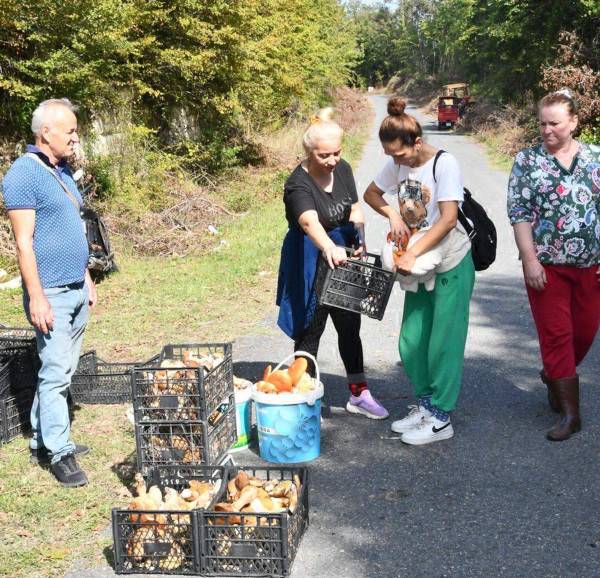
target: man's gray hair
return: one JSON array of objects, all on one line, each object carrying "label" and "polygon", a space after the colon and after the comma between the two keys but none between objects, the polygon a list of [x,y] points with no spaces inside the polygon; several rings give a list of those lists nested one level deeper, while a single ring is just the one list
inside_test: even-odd
[{"label": "man's gray hair", "polygon": [[44,101],[39,104],[32,114],[31,129],[35,136],[40,136],[42,128],[46,120],[46,116],[48,109],[58,106],[64,107],[76,114],[78,107],[72,103],[68,98],[61,98],[59,99],[49,99]]}]

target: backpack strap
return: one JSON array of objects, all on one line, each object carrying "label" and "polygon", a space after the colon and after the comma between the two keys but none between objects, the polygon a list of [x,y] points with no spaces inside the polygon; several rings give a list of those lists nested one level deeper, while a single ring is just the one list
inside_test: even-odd
[{"label": "backpack strap", "polygon": [[39,156],[34,153],[27,153],[24,155],[35,160],[57,180],[67,195],[72,204],[74,205],[78,212],[81,210],[81,206],[79,202],[63,181],[55,171],[45,164]]},{"label": "backpack strap", "polygon": [[436,166],[440,156],[447,151],[441,149],[439,150],[438,150],[435,156],[433,166],[433,170],[432,168],[434,182],[437,183],[436,174],[435,175],[436,170]]},{"label": "backpack strap", "polygon": [[[461,208],[459,206],[457,216],[459,221],[465,230],[469,238],[472,239],[476,233],[473,227],[468,220],[464,214]],[[435,183],[437,183],[436,175],[435,173],[438,160],[441,155],[447,151],[441,149],[437,151],[434,159],[433,168],[433,178]],[[466,189],[464,189],[465,198],[470,195],[470,192]]]}]

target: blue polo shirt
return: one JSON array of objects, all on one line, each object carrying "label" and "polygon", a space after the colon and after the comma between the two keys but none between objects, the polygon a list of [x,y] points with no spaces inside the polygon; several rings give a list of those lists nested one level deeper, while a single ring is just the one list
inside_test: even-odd
[{"label": "blue polo shirt", "polygon": [[[55,287],[83,281],[88,262],[89,250],[83,222],[78,210],[55,177],[51,174],[34,159],[27,156],[22,156],[14,162],[4,177],[2,184],[4,203],[7,210],[26,209],[35,209],[35,225],[33,237],[33,248],[36,259],[39,277],[43,288]],[[34,152],[51,168],[56,172],[82,206],[83,202],[67,163],[62,162],[56,167],[52,166],[45,155],[36,147],[29,145],[28,152]]]}]

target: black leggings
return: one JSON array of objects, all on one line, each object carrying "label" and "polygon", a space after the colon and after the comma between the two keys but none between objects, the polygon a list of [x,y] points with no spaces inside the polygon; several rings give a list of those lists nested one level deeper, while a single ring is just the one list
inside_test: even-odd
[{"label": "black leggings", "polygon": [[[311,354],[316,358],[319,346],[320,339],[325,329],[328,316],[331,315],[338,337],[338,348],[345,367],[349,382],[356,383],[364,380],[363,351],[360,336],[361,316],[357,313],[325,306],[317,306],[313,319],[309,326],[295,342],[294,351],[303,350]],[[309,359],[309,373],[314,376],[314,365]]]}]

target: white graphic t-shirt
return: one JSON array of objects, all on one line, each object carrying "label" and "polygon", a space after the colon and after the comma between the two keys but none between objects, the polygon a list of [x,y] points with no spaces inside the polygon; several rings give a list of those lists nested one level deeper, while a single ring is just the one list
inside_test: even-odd
[{"label": "white graphic t-shirt", "polygon": [[464,200],[463,191],[463,184],[459,166],[454,156],[448,153],[444,153],[438,159],[436,167],[436,182],[433,177],[433,166],[435,156],[419,167],[400,166],[395,164],[392,158],[389,158],[374,180],[376,186],[387,194],[394,194],[394,206],[397,206],[397,195],[399,183],[409,178],[417,180],[428,187],[431,192],[431,197],[427,207],[427,222],[432,226],[440,217],[438,202],[443,201],[456,201],[460,203]]},{"label": "white graphic t-shirt", "polygon": [[[427,226],[431,226],[440,219],[440,213],[438,203],[442,201],[457,201],[460,205],[464,199],[462,178],[457,160],[451,154],[445,153],[439,156],[436,166],[436,179],[433,178],[433,167],[435,156],[421,166],[416,168],[396,165],[390,157],[374,180],[376,186],[387,194],[395,195],[393,206],[397,207],[398,190],[399,184],[408,179],[418,181],[428,187],[431,192],[431,197],[427,206]],[[461,224],[458,221],[456,227],[435,247],[430,251],[439,250],[443,246],[443,262],[435,269],[440,273],[447,271],[456,266],[468,252],[471,246],[470,240]],[[427,258],[427,253],[418,258]]]}]

